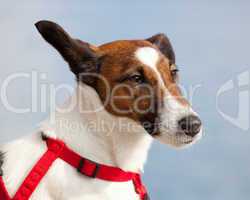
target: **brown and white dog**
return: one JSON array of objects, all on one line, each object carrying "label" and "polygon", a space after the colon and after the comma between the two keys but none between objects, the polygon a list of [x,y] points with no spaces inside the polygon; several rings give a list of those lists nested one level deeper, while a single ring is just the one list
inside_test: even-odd
[{"label": "brown and white dog", "polygon": [[[78,83],[74,94],[63,106],[63,112],[55,111],[53,121],[47,120],[39,128],[37,133],[2,146],[0,150],[5,153],[0,163],[3,173],[3,179],[10,194],[13,195],[36,162],[46,150],[46,146],[40,136],[41,131],[47,136],[63,140],[69,147],[83,156],[97,162],[121,168],[126,171],[141,172],[145,163],[150,145],[153,139],[157,139],[163,143],[178,147],[188,146],[194,143],[200,138],[202,133],[201,122],[197,115],[192,109],[190,105],[182,96],[178,84],[178,70],[175,64],[175,54],[168,38],[163,33],[144,40],[121,40],[102,45],[98,47],[72,38],[57,24],[47,21],[40,21],[35,25],[46,41],[56,48],[69,65],[71,70],[75,75]],[[131,183],[116,183],[87,178],[76,173],[74,169],[60,160],[57,160],[34,192],[31,199],[36,200],[53,200],[57,199],[64,200],[101,200],[129,200],[138,198]]]}]

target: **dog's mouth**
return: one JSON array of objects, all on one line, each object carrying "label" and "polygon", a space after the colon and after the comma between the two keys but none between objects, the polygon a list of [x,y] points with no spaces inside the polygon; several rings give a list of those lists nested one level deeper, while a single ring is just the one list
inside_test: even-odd
[{"label": "dog's mouth", "polygon": [[141,123],[144,128],[147,132],[147,133],[153,137],[159,135],[160,135],[159,127],[160,123],[160,119],[159,117],[155,117],[154,114],[150,114],[152,115],[149,115],[143,118],[141,118]]},{"label": "dog's mouth", "polygon": [[193,137],[186,135],[185,132],[179,131],[171,131],[168,129],[167,131],[166,129],[157,133],[157,135],[152,136],[157,140],[164,144],[169,144],[170,146],[178,148],[187,147],[197,142],[202,136],[202,130],[200,133]]},{"label": "dog's mouth", "polygon": [[191,140],[189,141],[182,142],[185,144],[190,144],[195,140]]},{"label": "dog's mouth", "polygon": [[190,144],[196,141],[200,138],[201,132],[201,131],[196,135],[195,136],[191,136],[187,135],[184,131],[179,131],[176,133],[179,138],[180,138],[180,142],[184,144]]},{"label": "dog's mouth", "polygon": [[176,123],[173,124],[169,123],[162,123],[160,117],[154,117],[150,116],[150,117],[147,116],[143,118],[141,118],[141,123],[144,128],[147,132],[150,135],[155,139],[156,139],[164,143],[171,144],[174,146],[179,147],[189,146],[193,144],[201,138],[202,132],[202,128],[201,126],[198,134],[192,135],[185,129],[181,127],[176,125]]}]

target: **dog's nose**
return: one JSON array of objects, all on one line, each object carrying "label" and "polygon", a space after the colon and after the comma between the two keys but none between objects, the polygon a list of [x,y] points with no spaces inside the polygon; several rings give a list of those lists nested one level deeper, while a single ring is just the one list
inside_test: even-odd
[{"label": "dog's nose", "polygon": [[190,116],[187,116],[181,119],[178,123],[180,129],[185,132],[186,135],[193,137],[199,133],[202,125],[201,121],[197,116],[193,115],[188,115]]}]

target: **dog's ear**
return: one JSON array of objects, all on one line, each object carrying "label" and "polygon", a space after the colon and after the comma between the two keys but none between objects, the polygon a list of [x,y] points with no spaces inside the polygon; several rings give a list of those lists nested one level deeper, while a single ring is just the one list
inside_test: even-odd
[{"label": "dog's ear", "polygon": [[159,34],[157,34],[147,39],[146,40],[157,46],[162,53],[169,59],[171,64],[175,64],[175,53],[169,39],[168,38],[165,34],[161,33]]},{"label": "dog's ear", "polygon": [[[47,21],[38,21],[35,25],[40,33],[46,41],[54,47],[62,56],[68,63],[72,72],[76,75],[78,81],[84,73],[98,73],[99,69],[99,57],[97,52],[95,48],[89,44],[76,39],[71,38],[67,32],[63,28],[57,24],[53,22]],[[92,77],[84,76],[83,80],[81,79],[85,83],[90,85],[94,84],[93,75]]]}]

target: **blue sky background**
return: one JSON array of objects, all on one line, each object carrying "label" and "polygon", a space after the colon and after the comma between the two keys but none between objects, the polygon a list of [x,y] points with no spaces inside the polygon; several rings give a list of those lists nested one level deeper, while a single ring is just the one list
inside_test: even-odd
[{"label": "blue sky background", "polygon": [[[186,87],[198,84],[202,86],[193,100],[194,107],[201,116],[205,127],[205,135],[199,143],[188,149],[180,151],[175,150],[155,142],[151,151],[146,169],[144,178],[153,200],[237,200],[250,200],[250,131],[238,128],[227,121],[218,113],[215,104],[216,93],[221,86],[230,79],[235,80],[239,73],[249,70],[250,62],[249,56],[250,48],[250,1],[242,0],[201,1],[196,0],[182,1],[157,0],[153,1],[134,0],[120,1],[99,1],[95,0],[73,1],[60,0],[46,1],[39,0],[35,1],[5,1],[1,0],[0,12],[0,82],[1,86],[6,77],[15,72],[28,72],[35,70],[48,73],[47,82],[57,84],[66,83],[74,85],[74,77],[69,71],[67,66],[58,54],[43,41],[33,25],[37,20],[46,19],[56,21],[64,27],[74,36],[97,45],[117,39],[125,39],[146,38],[158,32],[164,32],[169,36],[175,49],[177,57],[177,63],[180,67],[182,82]],[[6,110],[0,101],[0,143],[8,141],[29,133],[34,129],[36,124],[46,117],[48,113],[15,114]],[[31,87],[30,80],[20,80],[9,86],[8,97],[13,105],[21,107],[30,105]],[[237,115],[238,101],[237,93],[241,90],[237,88],[220,97],[220,107],[223,111],[231,116]],[[249,103],[249,99],[245,99],[245,107]],[[250,91],[249,86],[243,89]]]}]

